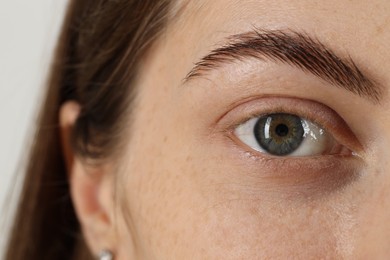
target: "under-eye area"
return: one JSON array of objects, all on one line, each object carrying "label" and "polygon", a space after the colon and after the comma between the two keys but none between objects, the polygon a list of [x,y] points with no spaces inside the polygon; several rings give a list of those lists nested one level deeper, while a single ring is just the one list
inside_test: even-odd
[{"label": "under-eye area", "polygon": [[[257,183],[265,190],[264,186],[272,187],[273,191],[281,189],[285,193],[290,193],[291,188],[295,191],[299,190],[305,194],[320,191],[329,191],[346,185],[357,178],[361,169],[364,165],[362,157],[364,150],[358,139],[345,121],[332,109],[315,101],[288,97],[262,97],[239,104],[225,115],[219,122],[219,126],[225,128],[225,131],[232,157],[242,161],[242,167],[249,174],[248,183]],[[245,179],[246,175],[240,177]]]}]

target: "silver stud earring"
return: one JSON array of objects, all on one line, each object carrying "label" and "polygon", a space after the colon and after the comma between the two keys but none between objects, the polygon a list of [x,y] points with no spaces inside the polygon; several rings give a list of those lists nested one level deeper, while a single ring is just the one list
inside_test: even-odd
[{"label": "silver stud earring", "polygon": [[98,258],[98,260],[113,260],[113,258],[114,258],[112,253],[111,252],[107,250],[104,250],[100,252]]}]

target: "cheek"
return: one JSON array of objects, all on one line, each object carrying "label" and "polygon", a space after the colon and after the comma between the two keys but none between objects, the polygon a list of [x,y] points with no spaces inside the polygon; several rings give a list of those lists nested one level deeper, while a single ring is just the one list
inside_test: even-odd
[{"label": "cheek", "polygon": [[[242,167],[223,157],[217,144],[213,145],[201,138],[194,124],[170,110],[169,106],[160,106],[167,110],[146,109],[140,113],[134,125],[132,138],[121,183],[124,188],[128,229],[135,242],[139,258],[148,259],[186,259],[189,255],[195,259],[224,259],[278,257],[285,258],[317,255],[327,257],[346,256],[352,251],[355,208],[350,201],[357,201],[336,193],[324,199],[292,201],[272,198],[264,192],[254,196],[248,196],[241,184],[235,185],[227,176],[237,176],[237,172],[242,172]],[[121,247],[129,247],[124,240]]]},{"label": "cheek", "polygon": [[[166,105],[161,104],[159,100],[150,100],[150,102],[144,102],[137,111],[137,117],[134,121],[130,143],[125,160],[125,165],[122,169],[121,183],[125,196],[125,218],[127,218],[128,229],[135,242],[138,254],[137,259],[170,259],[174,256],[185,256],[192,244],[191,237],[197,234],[202,224],[206,222],[199,211],[199,207],[204,203],[197,186],[193,181],[194,177],[199,171],[199,167],[193,159],[190,146],[185,138],[188,134],[185,128],[180,126],[177,119],[171,115],[178,115]],[[122,247],[127,247],[126,242],[123,242]],[[154,96],[161,97],[165,95],[157,95],[154,92]]]},{"label": "cheek", "polygon": [[213,251],[212,256],[219,260],[229,255],[228,259],[258,259],[273,258],[288,259],[309,258],[314,255],[320,258],[331,258],[347,256],[351,246],[343,243],[350,240],[353,224],[345,222],[343,228],[339,225],[342,218],[347,221],[345,213],[336,212],[333,208],[315,205],[302,205],[298,207],[277,204],[271,205],[263,201],[247,201],[237,200],[225,203],[210,209],[213,216],[212,221],[208,223],[210,232],[204,245],[208,246],[209,251]]}]

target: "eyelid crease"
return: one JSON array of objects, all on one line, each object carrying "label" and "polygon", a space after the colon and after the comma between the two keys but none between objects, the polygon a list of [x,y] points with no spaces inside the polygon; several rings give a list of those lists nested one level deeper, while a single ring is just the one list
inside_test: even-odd
[{"label": "eyelid crease", "polygon": [[184,82],[203,75],[207,72],[217,68],[226,63],[231,63],[237,61],[242,61],[246,58],[255,58],[263,61],[267,59],[274,62],[278,61],[284,63],[297,67],[329,82],[333,85],[346,89],[351,92],[378,104],[383,94],[383,88],[371,78],[366,76],[358,67],[351,57],[345,58],[341,58],[323,44],[318,40],[309,36],[307,33],[301,33],[290,30],[285,31],[279,30],[263,30],[255,27],[252,31],[235,35],[228,37],[226,44],[212,51],[195,64],[194,68],[185,77]]},{"label": "eyelid crease", "polygon": [[221,127],[228,130],[227,131],[229,135],[234,135],[234,132],[237,127],[251,119],[274,113],[286,113],[295,115],[311,121],[328,132],[337,142],[345,146],[355,154],[360,154],[364,151],[363,147],[345,121],[335,111],[323,104],[310,100],[302,100],[297,98],[283,97],[264,97],[248,101],[235,107],[220,119],[217,124]]}]

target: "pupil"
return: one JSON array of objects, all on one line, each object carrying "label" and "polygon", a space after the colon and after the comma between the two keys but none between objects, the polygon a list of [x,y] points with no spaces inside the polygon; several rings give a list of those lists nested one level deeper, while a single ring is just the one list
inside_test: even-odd
[{"label": "pupil", "polygon": [[278,126],[277,124],[275,131],[278,136],[283,137],[287,136],[289,132],[289,128],[284,124],[279,124]]},{"label": "pupil", "polygon": [[261,147],[268,152],[273,155],[282,156],[288,155],[296,151],[303,141],[305,137],[304,135],[305,131],[303,127],[301,118],[297,116],[291,114],[279,113],[274,114],[270,114],[259,118],[253,129],[256,140]]}]

